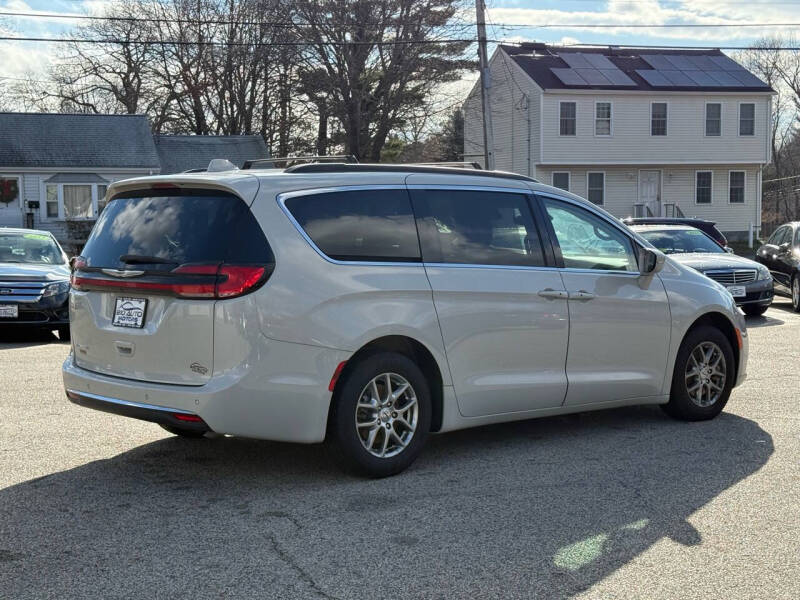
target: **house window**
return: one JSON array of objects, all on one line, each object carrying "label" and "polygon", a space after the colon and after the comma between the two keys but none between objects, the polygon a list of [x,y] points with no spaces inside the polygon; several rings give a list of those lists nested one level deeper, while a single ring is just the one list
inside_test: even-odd
[{"label": "house window", "polygon": [[598,136],[610,136],[612,129],[612,108],[610,102],[597,102],[595,106],[596,115],[595,116],[595,134]]},{"label": "house window", "polygon": [[744,136],[753,136],[755,127],[755,104],[751,103],[744,103],[739,105],[739,135]]},{"label": "house window", "polygon": [[559,188],[569,192],[570,182],[570,172],[552,172],[552,183],[553,187]]},{"label": "house window", "polygon": [[99,216],[102,212],[107,204],[107,199],[105,198],[108,186],[106,185],[97,185],[97,215]]},{"label": "house window", "polygon": [[605,174],[602,172],[591,172],[587,174],[588,184],[588,192],[587,196],[589,200],[595,204],[600,205],[604,205],[605,179]]},{"label": "house window", "polygon": [[91,218],[93,215],[92,202],[92,185],[86,185],[64,184],[63,189],[64,217],[68,219],[72,219]]},{"label": "house window", "polygon": [[560,102],[560,135],[565,136],[576,136],[576,102]]},{"label": "house window", "polygon": [[708,103],[706,106],[705,129],[705,136],[721,136],[721,103]]},{"label": "house window", "polygon": [[667,103],[651,103],[651,136],[667,136]]},{"label": "house window", "polygon": [[731,171],[729,174],[729,203],[745,203],[745,171]]},{"label": "house window", "polygon": [[712,200],[712,182],[713,176],[711,171],[698,171],[696,174],[696,204],[710,204]]},{"label": "house window", "polygon": [[58,185],[46,185],[46,216],[49,218],[58,218],[59,214],[58,193]]}]

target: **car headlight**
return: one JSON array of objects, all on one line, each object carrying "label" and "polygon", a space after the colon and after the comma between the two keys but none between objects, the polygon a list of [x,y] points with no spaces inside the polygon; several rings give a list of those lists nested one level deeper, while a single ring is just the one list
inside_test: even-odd
[{"label": "car headlight", "polygon": [[759,266],[757,270],[757,280],[766,280],[771,279],[771,273],[767,268],[763,266]]},{"label": "car headlight", "polygon": [[69,281],[62,281],[58,282],[52,283],[45,287],[42,296],[44,298],[53,296],[69,292],[70,286]]}]

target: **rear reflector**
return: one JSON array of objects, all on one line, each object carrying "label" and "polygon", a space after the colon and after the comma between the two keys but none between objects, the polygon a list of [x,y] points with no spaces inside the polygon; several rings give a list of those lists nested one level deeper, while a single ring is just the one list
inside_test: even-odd
[{"label": "rear reflector", "polygon": [[346,361],[343,361],[337,366],[333,374],[329,384],[329,391],[333,392],[340,376],[346,364]]},{"label": "rear reflector", "polygon": [[737,328],[735,328],[735,331],[737,340],[738,348],[741,350],[743,347],[743,341],[741,331]]},{"label": "rear reflector", "polygon": [[187,422],[203,422],[202,418],[196,415],[191,414],[179,413],[173,413],[173,415],[177,420]]}]

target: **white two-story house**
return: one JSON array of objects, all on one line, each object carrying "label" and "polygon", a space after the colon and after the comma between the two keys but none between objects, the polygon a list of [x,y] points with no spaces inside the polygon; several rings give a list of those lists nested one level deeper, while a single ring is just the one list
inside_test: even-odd
[{"label": "white two-story house", "polygon": [[[695,216],[711,220],[732,239],[746,239],[751,227],[758,229],[761,219],[761,170],[770,160],[771,88],[720,51],[692,51],[672,49],[640,50],[621,48],[560,48],[532,42],[519,47],[499,45],[490,62],[490,103],[494,135],[495,168],[533,176],[540,181],[571,191],[607,208],[615,216]],[[483,162],[484,153],[480,86],[476,84],[465,103],[465,160]]]}]

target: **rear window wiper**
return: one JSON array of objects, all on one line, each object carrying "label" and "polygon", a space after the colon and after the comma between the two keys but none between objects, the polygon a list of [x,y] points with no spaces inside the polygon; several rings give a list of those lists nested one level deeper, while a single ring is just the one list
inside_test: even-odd
[{"label": "rear window wiper", "polygon": [[165,259],[160,257],[143,255],[126,254],[119,257],[119,261],[126,264],[172,264],[176,265],[180,263],[173,260]]}]

